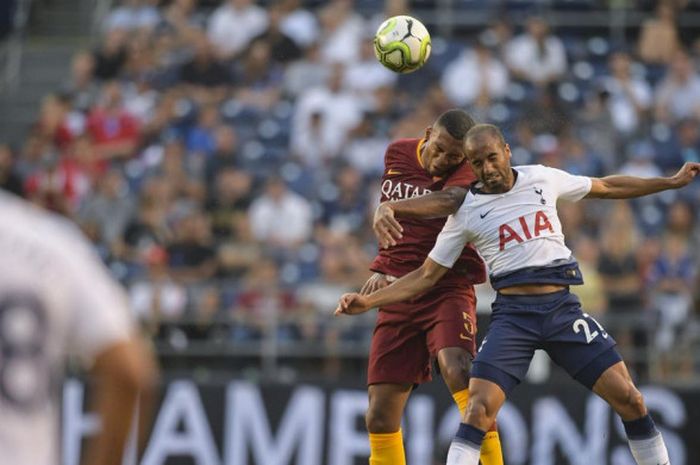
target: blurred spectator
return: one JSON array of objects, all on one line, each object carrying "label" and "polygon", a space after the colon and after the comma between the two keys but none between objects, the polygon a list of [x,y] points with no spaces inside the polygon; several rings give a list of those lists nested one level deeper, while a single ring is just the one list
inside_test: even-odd
[{"label": "blurred spectator", "polygon": [[618,151],[618,139],[609,105],[610,93],[600,86],[592,90],[586,97],[582,111],[578,111],[574,114],[576,131],[592,150],[600,155],[607,172],[617,166],[618,159],[622,159]]},{"label": "blurred spectator", "polygon": [[675,53],[679,49],[680,43],[679,36],[676,24],[675,14],[673,5],[666,1],[658,1],[656,9],[656,16],[645,20],[641,28],[638,44],[638,49],[640,58],[647,63],[654,64],[666,64],[670,62]]},{"label": "blurred spectator", "polygon": [[196,175],[199,173],[192,173],[187,170],[185,155],[185,149],[181,141],[174,139],[164,143],[162,162],[158,168],[157,173],[168,181],[173,187],[173,195],[178,199],[190,206],[199,204],[205,199],[206,193],[205,186],[202,179]]},{"label": "blurred spectator", "polygon": [[651,290],[652,305],[657,313],[658,323],[655,327],[654,340],[658,364],[655,374],[662,380],[671,375],[688,377],[692,372],[693,367],[687,339],[689,330],[693,328],[688,319],[693,301],[693,287],[698,271],[696,260],[692,253],[689,231],[693,223],[692,212],[686,203],[676,203],[670,209],[668,228],[663,237],[661,252],[652,265],[648,279]]},{"label": "blurred spectator", "polygon": [[232,311],[232,318],[235,323],[232,336],[234,342],[245,342],[259,339],[272,332],[271,336],[288,341],[298,338],[294,315],[295,303],[293,294],[282,289],[279,284],[278,267],[274,262],[268,259],[262,259],[242,278],[237,300]]},{"label": "blurred spectator", "polygon": [[564,106],[559,97],[556,84],[550,83],[551,84],[537,90],[535,99],[527,103],[523,106],[522,113],[520,117],[521,121],[530,128],[534,135],[548,134],[558,136],[566,132],[571,124],[571,119],[568,109]]},{"label": "blurred spectator", "polygon": [[63,95],[49,94],[42,101],[38,119],[35,125],[34,130],[53,144],[58,149],[64,149],[68,147],[75,136],[83,132],[85,128],[85,119],[82,113],[72,111],[70,99]]},{"label": "blurred spectator", "polygon": [[499,100],[505,96],[508,88],[509,80],[507,68],[502,64],[498,58],[493,56],[492,51],[480,42],[476,42],[472,49],[465,48],[458,57],[447,66],[442,76],[442,87],[446,94],[455,105],[464,106],[473,104],[480,107],[487,107],[495,100]]},{"label": "blurred spectator", "polygon": [[282,15],[280,28],[283,33],[294,40],[299,47],[306,48],[310,46],[317,41],[320,32],[317,18],[309,11],[301,7],[301,0],[278,0],[277,5]]},{"label": "blurred spectator", "polygon": [[104,21],[104,29],[108,31],[119,29],[130,31],[153,28],[160,22],[160,17],[157,7],[157,0],[122,0],[120,6],[112,10],[107,16]]},{"label": "blurred spectator", "polygon": [[112,29],[106,33],[99,48],[93,53],[95,64],[94,74],[97,79],[104,80],[111,80],[118,77],[127,59],[127,51],[126,47],[128,36],[127,31],[123,29]]},{"label": "blurred spectator", "polygon": [[298,44],[283,30],[283,23],[286,12],[284,5],[281,3],[273,4],[268,8],[269,22],[266,31],[256,37],[253,41],[263,41],[267,43],[271,52],[271,58],[278,63],[287,63],[298,59],[302,56],[302,51]]},{"label": "blurred spectator", "polygon": [[376,58],[374,52],[374,47],[372,39],[368,38],[362,42],[360,49],[360,56],[358,60],[348,63],[343,80],[343,85],[345,89],[354,93],[365,102],[368,106],[372,105],[373,95],[373,91],[381,87],[389,87],[395,85],[398,75],[390,71],[379,63]]},{"label": "blurred spectator", "polygon": [[313,44],[307,49],[303,58],[290,64],[287,68],[285,74],[283,87],[286,93],[292,97],[296,97],[306,90],[322,86],[327,82],[330,76],[331,70],[329,66],[321,60],[320,47],[318,44]]},{"label": "blurred spectator", "polygon": [[[653,145],[647,141],[640,141],[631,144],[628,148],[627,153],[627,159],[619,169],[620,173],[631,176],[636,176],[646,178],[662,176],[662,172],[654,162],[655,151]],[[645,200],[640,197],[640,201]]]},{"label": "blurred spectator", "polygon": [[655,113],[658,120],[672,123],[681,119],[691,117],[700,118],[700,77],[693,67],[693,63],[685,51],[679,51],[675,53],[666,76],[656,89],[656,100]]},{"label": "blurred spectator", "polygon": [[278,247],[283,249],[294,248],[309,239],[312,231],[312,212],[311,207],[307,200],[288,189],[284,181],[274,176],[266,184],[264,193],[252,203],[249,212],[251,230],[255,239],[266,244],[271,247]]},{"label": "blurred spectator", "polygon": [[648,83],[642,78],[632,75],[631,68],[631,58],[626,52],[616,52],[611,55],[609,62],[610,76],[603,79],[603,85],[609,95],[607,102],[616,130],[622,134],[628,136],[641,129],[641,125],[652,102],[652,90]]},{"label": "blurred spectator", "polygon": [[506,63],[509,67],[513,77],[524,80],[538,86],[545,86],[550,83],[558,81],[565,73],[567,64],[564,46],[559,38],[550,33],[549,26],[543,18],[535,16],[528,19],[525,33],[514,38],[507,46],[505,55]]},{"label": "blurred spectator", "polygon": [[205,181],[207,185],[213,186],[215,178],[219,172],[226,168],[231,168],[240,167],[242,163],[239,158],[238,147],[238,137],[233,127],[226,125],[220,125],[215,129],[214,138],[214,152],[212,156],[208,157],[205,168]]},{"label": "blurred spectator", "polygon": [[81,223],[95,224],[99,230],[99,235],[106,244],[111,245],[120,240],[128,224],[134,213],[135,207],[133,199],[129,194],[128,187],[120,170],[116,169],[111,169],[104,175],[96,185],[96,192],[84,200],[78,211],[78,217]]},{"label": "blurred spectator", "polygon": [[228,239],[236,240],[244,236],[247,225],[247,211],[252,201],[252,192],[253,180],[251,175],[245,171],[232,168],[224,168],[217,173],[214,186],[210,193],[206,207],[212,226],[214,237],[221,241]]},{"label": "blurred spectator", "polygon": [[587,149],[582,140],[573,135],[568,135],[560,139],[560,151],[561,155],[559,163],[549,163],[552,167],[557,164],[564,170],[573,174],[585,176],[598,177],[604,175],[604,169],[603,164],[599,156],[595,153]]},{"label": "blurred spectator", "polygon": [[22,181],[15,169],[15,162],[13,153],[10,147],[6,144],[0,144],[0,189],[7,191],[19,196],[23,195],[23,190]]},{"label": "blurred spectator", "polygon": [[[384,169],[384,153],[390,141],[386,133],[382,133],[384,123],[382,115],[379,113],[372,112],[366,114],[352,131],[349,143],[345,147],[342,154],[343,160],[361,172],[362,174],[370,176],[380,176]],[[374,93],[375,95],[382,94],[392,94],[391,88],[383,88]]]},{"label": "blurred spectator", "polygon": [[656,158],[657,162],[662,171],[669,173],[674,173],[686,162],[696,162],[700,161],[700,123],[697,119],[688,118],[680,121],[676,127],[674,133],[674,137],[667,153],[663,153]]},{"label": "blurred spectator", "polygon": [[168,261],[171,273],[174,279],[181,283],[196,283],[201,282],[214,276],[217,270],[216,257],[210,223],[207,217],[201,212],[193,212],[180,220],[176,226],[174,238],[167,247]]},{"label": "blurred spectator", "polygon": [[239,87],[235,93],[236,101],[241,104],[247,109],[254,111],[267,111],[279,100],[283,78],[282,67],[272,59],[271,44],[263,40],[255,40],[245,52],[236,71],[236,81]]},{"label": "blurred spectator", "polygon": [[344,66],[338,63],[333,65],[333,70],[326,87],[319,87],[307,90],[299,96],[292,124],[291,146],[293,153],[305,161],[308,166],[316,166],[323,165],[338,154],[346,140],[347,133],[358,124],[362,114],[361,102],[350,93],[344,90],[342,86],[344,73]]},{"label": "blurred spectator", "polygon": [[[644,300],[642,272],[636,253],[639,243],[640,232],[636,226],[632,211],[626,202],[615,202],[603,222],[601,249],[597,270],[602,278],[607,303],[606,320],[611,328],[618,328],[612,332],[621,350],[629,360],[635,361],[640,358],[632,351],[642,346],[646,329],[644,322]],[[639,363],[631,362],[636,370],[640,369]]]},{"label": "blurred spectator", "polygon": [[499,16],[492,22],[490,26],[483,30],[478,37],[479,42],[493,51],[495,56],[500,60],[504,60],[506,56],[506,52],[508,45],[512,39],[513,33],[512,26],[506,17]]},{"label": "blurred spectator", "polygon": [[216,58],[212,44],[202,35],[198,35],[195,44],[195,53],[191,60],[184,64],[181,70],[181,80],[192,85],[213,88],[231,84],[231,76],[229,70]]},{"label": "blurred spectator", "polygon": [[266,10],[254,4],[253,0],[223,0],[221,4],[210,17],[208,25],[208,36],[217,54],[220,59],[229,59],[241,53],[253,38],[263,33],[268,26],[268,18]]},{"label": "blurred spectator", "polygon": [[582,308],[585,308],[587,313],[591,314],[596,317],[602,316],[606,310],[607,302],[606,302],[603,278],[598,270],[599,247],[595,240],[585,236],[577,240],[573,250],[580,267],[582,275],[586,276],[584,284],[575,288],[576,295],[580,298]]},{"label": "blurred spectator", "polygon": [[321,35],[319,41],[321,45],[321,54],[324,61],[331,63],[339,62],[350,63],[359,59],[362,39],[365,35],[366,26],[363,19],[353,10],[353,0],[330,0],[318,13],[321,26]]},{"label": "blurred spectator", "polygon": [[155,246],[149,248],[145,253],[143,259],[147,267],[147,274],[142,278],[131,283],[128,288],[130,304],[136,316],[143,326],[145,331],[152,336],[156,336],[161,322],[176,321],[184,315],[187,302],[186,290],[170,278],[167,265],[168,256],[166,251],[160,247]]},{"label": "blurred spectator", "polygon": [[87,129],[94,142],[95,149],[103,158],[130,158],[135,153],[139,140],[140,126],[138,120],[124,109],[120,85],[116,81],[104,84],[99,104],[90,112],[87,123]]},{"label": "blurred spectator", "polygon": [[210,158],[217,148],[216,137],[216,131],[221,122],[218,106],[210,104],[199,108],[197,118],[197,122],[190,128],[185,137],[186,145],[186,149],[190,152],[195,152],[205,154],[205,160]]},{"label": "blurred spectator", "polygon": [[348,235],[357,234],[364,225],[367,200],[361,172],[352,167],[347,166],[340,169],[333,183],[334,189],[330,198],[323,199],[321,221],[324,226],[334,232]]},{"label": "blurred spectator", "polygon": [[71,66],[71,77],[63,84],[63,89],[71,98],[74,108],[86,113],[95,102],[99,93],[99,86],[95,79],[95,57],[89,52],[83,51],[75,54],[72,59]]}]

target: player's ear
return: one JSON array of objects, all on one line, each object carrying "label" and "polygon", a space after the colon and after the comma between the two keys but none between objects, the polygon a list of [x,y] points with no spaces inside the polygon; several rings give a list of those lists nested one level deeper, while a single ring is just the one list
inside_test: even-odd
[{"label": "player's ear", "polygon": [[433,129],[432,126],[428,126],[425,130],[425,135],[424,137],[426,141],[429,139],[430,135],[431,134]]},{"label": "player's ear", "polygon": [[505,151],[509,159],[513,157],[512,156],[511,150],[509,144],[505,143],[507,144],[504,145]]}]

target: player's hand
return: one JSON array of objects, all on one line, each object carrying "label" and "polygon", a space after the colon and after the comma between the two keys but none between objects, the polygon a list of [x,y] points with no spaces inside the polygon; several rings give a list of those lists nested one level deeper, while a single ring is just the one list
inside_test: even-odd
[{"label": "player's hand", "polygon": [[342,314],[346,314],[351,315],[363,313],[370,309],[366,297],[357,293],[346,293],[341,296],[338,306],[335,310],[334,315],[338,316]]},{"label": "player's hand", "polygon": [[359,293],[362,295],[367,295],[375,291],[383,288],[389,285],[390,283],[386,276],[381,273],[374,273],[366,282],[362,287]]},{"label": "player's hand", "polygon": [[397,245],[397,240],[402,238],[403,229],[399,222],[395,219],[393,209],[385,202],[379,205],[375,211],[373,222],[373,230],[381,248],[386,248]]},{"label": "player's hand", "polygon": [[675,187],[678,188],[685,186],[691,182],[694,178],[700,174],[700,163],[694,162],[686,162],[676,174],[672,178]]}]

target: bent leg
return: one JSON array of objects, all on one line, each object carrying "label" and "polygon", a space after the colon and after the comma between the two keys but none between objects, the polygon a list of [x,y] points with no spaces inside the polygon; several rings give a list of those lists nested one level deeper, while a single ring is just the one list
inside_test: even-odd
[{"label": "bent leg", "polygon": [[401,420],[406,403],[412,388],[411,384],[373,384],[368,387],[369,405],[366,416],[366,425],[369,433],[370,449],[369,465],[405,465],[405,457],[402,434],[400,428]]},{"label": "bent leg", "polygon": [[670,463],[667,450],[662,437],[648,413],[643,397],[634,384],[624,363],[619,362],[606,370],[598,379],[593,386],[593,391],[611,405],[611,407],[621,416],[629,442],[630,449],[635,460],[638,465],[669,465]]},{"label": "bent leg", "polygon": [[470,398],[464,418],[455,437],[450,446],[446,465],[478,465],[480,451],[486,432],[495,421],[496,415],[506,399],[506,395],[503,389],[497,384],[486,379],[472,378],[469,384]]},{"label": "bent leg", "polygon": [[[437,358],[441,374],[455,401],[460,411],[461,416],[464,417],[468,403],[469,397],[468,383],[469,381],[469,371],[471,364],[470,356],[464,349],[457,347],[449,347],[439,350]],[[482,444],[480,452],[480,460],[483,465],[503,465],[503,457],[501,443],[495,421],[488,430]]]}]

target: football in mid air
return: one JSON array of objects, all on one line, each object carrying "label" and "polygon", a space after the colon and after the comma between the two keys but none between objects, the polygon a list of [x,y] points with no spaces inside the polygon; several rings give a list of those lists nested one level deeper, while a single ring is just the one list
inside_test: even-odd
[{"label": "football in mid air", "polygon": [[422,67],[429,57],[431,49],[431,39],[427,28],[418,20],[410,16],[401,15],[389,18],[380,25],[375,35],[374,42],[374,48],[376,56],[380,63],[392,71],[400,73],[410,73]]}]

